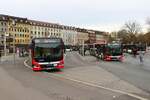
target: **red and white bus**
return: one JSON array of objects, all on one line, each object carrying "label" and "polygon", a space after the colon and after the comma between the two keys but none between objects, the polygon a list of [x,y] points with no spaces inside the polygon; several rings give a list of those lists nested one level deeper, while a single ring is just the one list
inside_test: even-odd
[{"label": "red and white bus", "polygon": [[64,43],[62,39],[60,38],[34,38],[34,40],[33,38],[30,46],[31,52],[32,65],[32,69],[35,71],[46,70],[56,69],[60,69],[64,68]]},{"label": "red and white bus", "polygon": [[121,44],[109,44],[105,45],[103,53],[103,60],[110,61],[115,60],[122,61],[123,59],[123,50]]}]

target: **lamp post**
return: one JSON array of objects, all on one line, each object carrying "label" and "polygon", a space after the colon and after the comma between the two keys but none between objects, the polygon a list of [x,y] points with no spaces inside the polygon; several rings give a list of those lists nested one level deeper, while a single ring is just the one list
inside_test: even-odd
[{"label": "lamp post", "polygon": [[7,54],[6,45],[6,31],[4,34],[4,56],[8,55]]},{"label": "lamp post", "polygon": [[84,38],[82,41],[82,54],[84,57]]},{"label": "lamp post", "polygon": [[[15,34],[13,32],[13,53],[14,65],[15,63],[15,50],[16,52],[15,47]],[[12,25],[13,29],[15,25],[16,24],[14,20],[12,20]]]}]

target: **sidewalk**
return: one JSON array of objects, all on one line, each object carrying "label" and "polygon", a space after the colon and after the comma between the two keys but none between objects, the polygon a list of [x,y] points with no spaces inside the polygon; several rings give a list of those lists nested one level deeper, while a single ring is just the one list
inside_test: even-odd
[{"label": "sidewalk", "polygon": [[31,87],[27,87],[22,84],[16,79],[8,74],[2,67],[2,65],[0,65],[0,99],[3,100],[52,100],[49,97],[37,90]]},{"label": "sidewalk", "polygon": [[[63,71],[63,73],[56,73],[57,75],[59,74],[70,79],[73,79],[86,82],[89,83],[102,86],[109,88],[123,91],[131,93],[141,94],[143,95],[147,94],[148,95],[147,93],[139,89],[133,85],[128,83],[123,80],[122,80],[109,72],[97,66],[93,65],[94,66],[90,65],[86,67],[87,68],[81,66],[81,67],[74,68],[68,69]],[[87,61],[88,58],[90,58],[90,61],[94,61],[95,59],[95,58],[88,56],[80,56],[83,60]]]},{"label": "sidewalk", "polygon": [[[3,56],[0,58],[0,62],[11,61],[13,61],[14,57],[14,55],[13,54],[9,54],[11,55]],[[20,59],[19,55],[15,54],[15,60],[19,60]]]}]

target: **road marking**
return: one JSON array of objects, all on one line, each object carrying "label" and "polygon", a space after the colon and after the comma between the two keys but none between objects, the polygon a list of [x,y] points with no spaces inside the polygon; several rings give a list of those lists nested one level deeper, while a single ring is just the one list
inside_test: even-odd
[{"label": "road marking", "polygon": [[[119,90],[115,89],[113,89],[99,85],[94,84],[87,82],[79,80],[74,79],[67,77],[61,76],[63,75],[48,73],[55,77],[64,78],[65,79],[79,83],[83,83],[82,84],[94,87],[103,89],[108,90],[113,92],[122,94],[127,95],[134,98],[141,100],[148,100],[148,99],[134,94]],[[30,59],[26,59],[24,62],[24,65],[30,69],[32,69],[32,67],[27,64],[27,61]]]},{"label": "road marking", "polygon": [[24,62],[24,65],[30,69],[32,69],[32,67],[27,64],[27,61],[30,59],[26,59]]}]

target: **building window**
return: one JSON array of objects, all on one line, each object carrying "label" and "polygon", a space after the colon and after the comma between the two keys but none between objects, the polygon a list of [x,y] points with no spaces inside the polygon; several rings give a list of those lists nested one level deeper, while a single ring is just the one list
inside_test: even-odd
[{"label": "building window", "polygon": [[1,22],[2,27],[3,26],[3,22]]}]

